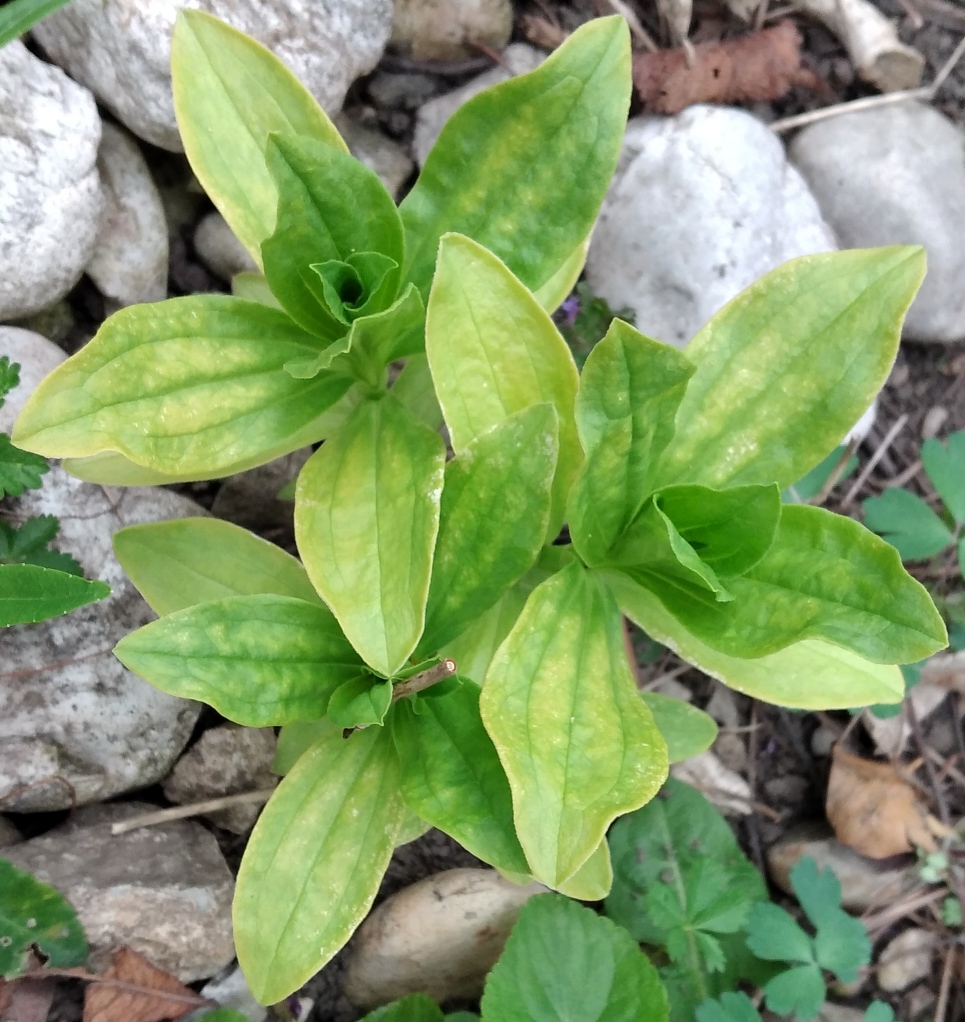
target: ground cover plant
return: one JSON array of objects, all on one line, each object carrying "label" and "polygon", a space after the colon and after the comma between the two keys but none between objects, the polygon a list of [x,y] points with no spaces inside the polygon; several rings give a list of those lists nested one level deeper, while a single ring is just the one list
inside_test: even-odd
[{"label": "ground cover plant", "polygon": [[767,702],[821,709],[900,701],[904,690],[900,668],[945,646],[945,626],[925,590],[903,570],[897,551],[857,523],[812,506],[782,504],[780,493],[827,457],[883,384],[895,355],[903,316],[924,275],[924,252],[906,246],[804,257],[775,270],[720,311],[681,353],[614,319],[579,371],[551,316],[571,289],[620,148],[629,99],[629,40],[623,19],[597,19],[578,31],[538,69],[477,96],[450,120],[399,210],[374,174],[349,157],[333,125],[284,67],[253,41],[201,12],[182,12],[175,32],[172,70],[181,135],[196,175],[264,272],[237,280],[235,296],[201,295],[123,309],[36,390],[17,423],[14,441],[88,480],[129,485],[220,477],[325,439],[298,476],[294,522],[301,561],[246,531],[210,518],[124,528],[114,542],[120,563],[161,618],[122,640],[115,653],[130,668],[168,693],[205,700],[233,722],[281,726],[280,784],[254,830],[239,872],[233,920],[239,959],[257,998],[277,1002],[330,960],[368,911],[395,845],[428,823],[512,878],[534,877],[572,898],[602,900],[614,880],[607,828],[649,802],[665,782],[669,757],[706,747],[708,731],[699,711],[639,696],[626,657],[620,612],[709,674]]}]

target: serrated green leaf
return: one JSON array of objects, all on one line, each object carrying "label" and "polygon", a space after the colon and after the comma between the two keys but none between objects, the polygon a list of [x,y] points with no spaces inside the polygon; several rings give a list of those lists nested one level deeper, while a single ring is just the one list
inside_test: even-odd
[{"label": "serrated green leaf", "polygon": [[50,967],[65,968],[83,964],[87,956],[87,943],[75,909],[59,891],[0,858],[0,978],[11,979],[21,974],[28,963],[32,947],[36,945]]},{"label": "serrated green leaf", "polygon": [[5,396],[18,386],[20,378],[20,368],[19,364],[11,362],[9,356],[0,356],[0,407],[3,407]]},{"label": "serrated green leaf", "polygon": [[198,604],[235,596],[270,594],[293,597],[307,602],[322,603],[301,564],[281,548],[236,525],[216,519],[199,517],[130,526],[115,532],[113,539],[114,551],[125,572],[154,611],[162,616]]},{"label": "serrated green leaf", "polygon": [[471,682],[465,682],[445,696],[428,699],[418,696],[400,701],[393,714],[391,729],[402,768],[401,783],[406,803],[415,814],[451,836],[473,854],[497,868],[516,873],[527,873],[530,869],[515,833],[510,786],[493,744],[482,723],[479,708],[479,688]]},{"label": "serrated green leaf", "polygon": [[819,870],[814,859],[809,856],[803,856],[795,865],[790,873],[791,886],[807,917],[815,928],[820,928],[826,920],[833,919],[836,913],[841,911],[841,885],[831,867]]},{"label": "serrated green leaf", "polygon": [[637,514],[651,490],[650,481],[657,460],[673,434],[676,411],[695,367],[678,350],[647,337],[620,320],[613,320],[604,339],[594,347],[587,359],[581,377],[575,412],[580,439],[587,458],[569,496],[567,516],[574,545],[588,563],[601,563],[618,537]]},{"label": "serrated green leaf", "polygon": [[627,932],[592,911],[557,895],[543,895],[530,899],[522,909],[504,950],[487,981],[481,1005],[483,1018],[501,1022],[557,1022],[564,1019],[616,1022],[666,1022],[667,1000],[656,971]]},{"label": "serrated green leaf", "polygon": [[863,502],[866,527],[879,534],[897,550],[903,560],[926,560],[942,552],[953,540],[952,533],[933,510],[919,497],[902,488],[889,488],[878,497],[869,498]]},{"label": "serrated green leaf", "polygon": [[965,524],[965,431],[958,431],[948,436],[943,442],[935,438],[929,438],[922,444],[921,457],[925,471],[942,500],[958,524]]},{"label": "serrated green leaf", "polygon": [[343,140],[317,102],[280,60],[253,39],[203,11],[181,11],[175,24],[171,57],[174,103],[181,139],[195,175],[243,245],[257,262],[261,260],[260,245],[274,230],[278,194],[264,157],[270,133],[294,134],[318,140],[337,150],[348,152]]},{"label": "serrated green leaf", "polygon": [[924,587],[905,572],[896,550],[853,520],[810,505],[785,505],[777,536],[766,556],[743,576],[726,581],[734,600],[722,604],[698,586],[634,572],[634,576],[655,592],[673,616],[709,646],[735,657],[761,657],[808,638],[827,640],[880,664],[915,662],[944,648],[948,639],[943,621]]},{"label": "serrated green leaf", "polygon": [[390,734],[383,727],[355,732],[346,740],[337,731],[319,740],[294,766],[269,800],[249,840],[238,876],[233,911],[234,936],[239,962],[254,996],[263,1004],[274,1004],[298,988],[330,960],[364,918],[374,900],[406,814],[399,788],[398,765]]},{"label": "serrated green leaf", "polygon": [[870,963],[872,947],[864,925],[841,909],[827,917],[818,928],[815,938],[815,951],[818,964],[831,971],[842,983],[853,983],[858,979],[861,969]]},{"label": "serrated green leaf", "polygon": [[526,286],[535,291],[564,270],[591,230],[616,165],[626,124],[630,84],[630,38],[623,18],[599,18],[578,29],[540,68],[487,90],[466,103],[448,120],[400,210],[406,230],[406,276],[427,295],[440,239],[447,232],[459,232],[478,241],[504,260]]},{"label": "serrated green leaf", "polygon": [[29,518],[16,528],[0,520],[0,560],[8,563],[17,562],[29,555],[43,550],[55,537],[59,529],[59,521],[54,515],[40,515]]},{"label": "serrated green leaf", "polygon": [[553,404],[560,419],[559,449],[548,538],[554,539],[563,520],[566,497],[583,459],[573,414],[579,378],[570,351],[547,313],[494,255],[464,236],[448,234],[441,241],[437,270],[427,308],[426,348],[436,392],[448,426],[454,450],[459,453],[475,438],[515,413],[545,402]]},{"label": "serrated green leaf", "polygon": [[159,689],[173,695],[202,700],[236,723],[258,727],[324,717],[330,696],[339,685],[361,673],[361,663],[329,610],[320,604],[278,595],[234,596],[196,605],[170,614],[127,635],[113,650],[123,664]]},{"label": "serrated green leaf", "polygon": [[438,535],[426,611],[426,626],[418,648],[425,654],[433,653],[465,631],[533,566],[546,536],[551,506],[551,494],[558,453],[558,417],[552,404],[543,403],[514,414],[477,436],[446,466]]},{"label": "serrated green leaf", "polygon": [[512,789],[517,832],[533,875],[551,887],[565,882],[586,862],[615,818],[642,805],[657,792],[667,773],[666,746],[645,704],[640,700],[627,663],[618,613],[611,596],[578,564],[572,564],[535,588],[510,634],[500,646],[488,670],[481,700],[482,719],[496,746]]},{"label": "serrated green leaf", "polygon": [[811,639],[796,643],[772,654],[749,660],[728,656],[711,648],[694,636],[664,608],[656,596],[621,572],[602,571],[601,575],[615,595],[623,613],[652,637],[670,648],[703,671],[737,691],[773,704],[800,709],[844,709],[857,705],[900,702],[904,696],[905,684],[898,666],[874,664],[843,648],[818,640]]},{"label": "serrated green leaf", "polygon": [[222,295],[199,295],[125,308],[107,320],[93,340],[50,374],[30,397],[16,424],[14,438],[32,451],[49,456],[82,458],[114,450],[142,467],[167,474],[169,480],[207,478],[232,473],[273,459],[325,436],[324,415],[352,387],[353,379],[324,372],[312,380],[296,381],[283,369],[286,362],[316,354],[326,343],[297,327],[285,314],[266,306]]},{"label": "serrated green leaf", "polygon": [[754,954],[765,960],[792,963],[812,963],[816,960],[811,938],[785,909],[768,902],[761,902],[753,906],[746,923],[747,933],[747,945]]},{"label": "serrated green leaf", "polygon": [[[273,294],[302,328],[332,340],[344,335],[348,325],[326,292],[324,278],[309,265],[339,264],[343,266],[367,253],[386,261],[375,294],[359,291],[355,299],[373,302],[367,313],[383,312],[398,293],[404,248],[403,229],[395,204],[376,173],[324,140],[273,133],[269,138],[264,158],[278,191],[278,211],[273,234],[261,245],[265,276]],[[338,307],[343,303],[336,293]]]},{"label": "serrated green leaf", "polygon": [[362,1022],[443,1022],[452,1016],[444,1016],[438,1004],[426,995],[420,993],[416,993],[379,1008],[365,1015]]},{"label": "serrated green leaf", "polygon": [[794,1015],[797,1019],[806,1020],[814,1018],[818,1013],[826,998],[826,987],[820,968],[816,965],[801,965],[783,972],[768,981],[764,988],[765,1000],[768,1009],[780,1015]]},{"label": "serrated green leaf", "polygon": [[714,719],[701,710],[682,700],[653,692],[642,692],[641,696],[650,710],[656,724],[667,745],[669,762],[673,763],[688,759],[708,749],[714,742],[718,729]]},{"label": "serrated green leaf", "polygon": [[390,680],[377,679],[368,672],[354,679],[344,682],[332,693],[328,708],[328,715],[332,722],[343,728],[352,728],[383,724],[392,702],[393,685]]},{"label": "serrated green leaf", "polygon": [[60,616],[87,604],[103,599],[110,595],[111,589],[104,582],[88,580],[73,574],[32,564],[0,565],[0,627],[18,624],[35,623]]},{"label": "serrated green leaf", "polygon": [[84,572],[82,566],[70,555],[60,551],[47,549],[36,551],[25,555],[21,563],[29,564],[62,572],[83,578]]},{"label": "serrated green leaf", "polygon": [[[0,47],[2,47],[30,29],[33,25],[65,5],[70,0],[10,0],[0,11]],[[3,389],[2,378],[0,378],[0,393]]]},{"label": "serrated green leaf", "polygon": [[437,535],[446,450],[440,436],[420,423],[392,395],[361,404],[345,427],[310,458],[300,473],[296,489],[295,526],[297,543],[312,582],[335,614],[352,644],[371,669],[387,677],[397,671],[413,652],[422,633],[433,551]]},{"label": "serrated green leaf", "polygon": [[13,445],[6,433],[0,433],[0,495],[21,496],[26,489],[39,488],[42,484],[42,477],[50,468],[45,458]]},{"label": "serrated green leaf", "polygon": [[677,431],[659,466],[658,484],[695,483],[716,488],[742,484],[791,485],[829,453],[864,412],[885,381],[897,351],[902,320],[924,276],[925,256],[921,247],[897,246],[812,255],[794,259],[763,277],[718,312],[687,346],[685,353],[697,366],[677,416]]},{"label": "serrated green leaf", "polygon": [[716,1000],[708,1000],[697,1007],[695,1015],[696,1022],[761,1022],[760,1014],[748,996],[742,992],[725,992]]}]

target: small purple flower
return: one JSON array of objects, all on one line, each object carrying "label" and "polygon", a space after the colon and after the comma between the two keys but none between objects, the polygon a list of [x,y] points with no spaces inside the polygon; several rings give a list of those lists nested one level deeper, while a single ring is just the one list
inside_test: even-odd
[{"label": "small purple flower", "polygon": [[572,327],[580,310],[580,298],[575,294],[571,294],[561,305],[560,310],[563,314],[565,324]]}]

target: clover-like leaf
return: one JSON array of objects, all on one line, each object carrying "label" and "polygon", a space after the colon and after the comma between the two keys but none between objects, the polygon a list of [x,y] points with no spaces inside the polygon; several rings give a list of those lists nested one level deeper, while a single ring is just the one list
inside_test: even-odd
[{"label": "clover-like leaf", "polygon": [[708,749],[713,743],[717,735],[717,726],[713,718],[701,710],[680,699],[653,692],[642,692],[641,696],[653,715],[656,724],[667,745],[669,761],[673,763],[690,758]]},{"label": "clover-like leaf", "polygon": [[869,498],[863,502],[866,527],[879,534],[897,550],[903,560],[925,560],[940,553],[953,542],[953,535],[943,521],[920,497],[902,488],[889,488],[877,497]]},{"label": "clover-like leaf", "polygon": [[924,469],[939,495],[958,525],[965,524],[965,431],[958,431],[948,436],[944,442],[934,438],[927,439],[922,445],[921,454]]},{"label": "clover-like leaf", "polygon": [[792,1015],[801,1020],[808,1020],[817,1016],[826,998],[826,986],[820,968],[813,964],[800,965],[780,973],[768,981],[764,986],[765,1002],[769,1009],[779,1015]]}]

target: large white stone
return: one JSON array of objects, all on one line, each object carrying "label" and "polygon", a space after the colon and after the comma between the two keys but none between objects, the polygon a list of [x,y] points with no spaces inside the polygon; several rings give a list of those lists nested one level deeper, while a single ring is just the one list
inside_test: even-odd
[{"label": "large white stone", "polygon": [[351,81],[374,68],[390,35],[392,16],[392,0],[240,0],[75,0],[34,27],[34,35],[52,60],[93,91],[101,102],[140,138],[175,152],[182,150],[174,114],[170,74],[170,39],[177,11],[184,7],[203,9],[259,40],[284,61],[330,114],[339,111]]},{"label": "large white stone", "polygon": [[102,127],[93,96],[58,69],[34,57],[21,42],[15,40],[0,49],[0,321],[32,315],[64,296],[79,279],[93,251],[99,227],[103,198],[96,160]]},{"label": "large white stone", "polygon": [[169,246],[164,207],[147,165],[136,143],[121,129],[105,123],[98,158],[98,163],[106,199],[95,250],[86,270],[103,295],[119,306],[163,300],[167,294]]},{"label": "large white stone", "polygon": [[760,277],[793,257],[836,249],[835,241],[802,177],[788,164],[782,145],[761,121],[742,110],[696,105],[675,116],[638,118],[628,124],[622,155],[593,236],[585,272],[593,291],[607,300],[614,309],[633,308],[638,329],[654,338],[682,347],[717,310]]},{"label": "large white stone", "polygon": [[790,148],[791,158],[807,180],[823,212],[844,247],[867,247],[896,244],[921,244],[928,250],[928,268],[925,280],[907,316],[904,333],[908,339],[932,342],[951,342],[965,339],[965,245],[965,135],[960,128],[932,107],[911,101],[852,113],[808,126],[795,138]]},{"label": "large white stone", "polygon": [[512,30],[513,10],[511,0],[395,0],[395,12],[391,41],[394,46],[418,59],[454,60],[477,55],[479,51],[472,44],[481,44],[498,50],[508,42]]}]

